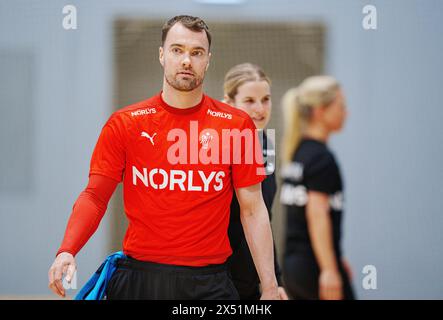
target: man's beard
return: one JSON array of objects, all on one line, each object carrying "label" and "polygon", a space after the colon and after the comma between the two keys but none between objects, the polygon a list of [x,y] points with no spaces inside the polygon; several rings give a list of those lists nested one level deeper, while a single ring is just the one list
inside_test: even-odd
[{"label": "man's beard", "polygon": [[203,82],[204,76],[202,77],[195,75],[192,80],[177,79],[177,74],[174,76],[169,76],[165,73],[165,78],[167,83],[172,87],[177,90],[180,91],[188,92],[193,90],[200,86]]}]

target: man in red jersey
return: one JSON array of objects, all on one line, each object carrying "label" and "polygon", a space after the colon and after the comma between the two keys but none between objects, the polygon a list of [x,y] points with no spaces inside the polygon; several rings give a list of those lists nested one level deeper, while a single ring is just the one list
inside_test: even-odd
[{"label": "man in red jersey", "polygon": [[246,113],[215,100],[203,94],[202,87],[204,77],[209,64],[211,37],[204,20],[189,16],[176,16],[168,21],[162,28],[162,45],[159,49],[159,59],[164,71],[163,89],[160,93],[144,101],[128,106],[113,113],[102,129],[91,159],[88,185],[76,201],[71,214],[62,244],[49,271],[49,287],[58,295],[65,296],[62,280],[63,273],[70,282],[76,267],[75,256],[93,234],[105,212],[108,202],[118,183],[124,182],[124,207],[129,223],[123,244],[123,251],[127,258],[119,260],[117,269],[110,280],[106,293],[107,299],[237,299],[238,295],[226,269],[225,262],[232,253],[227,232],[232,195],[235,190],[241,209],[241,218],[245,233],[262,284],[262,299],[278,299],[277,282],[274,274],[272,237],[267,211],[261,193],[261,182],[265,177],[262,161],[256,155],[262,152],[253,150],[257,145],[254,123]]}]

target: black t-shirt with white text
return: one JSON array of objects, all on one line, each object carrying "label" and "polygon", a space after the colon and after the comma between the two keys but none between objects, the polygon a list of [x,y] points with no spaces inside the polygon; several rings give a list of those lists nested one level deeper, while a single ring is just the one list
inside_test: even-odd
[{"label": "black t-shirt with white text", "polygon": [[286,209],[287,216],[286,245],[285,256],[297,253],[302,253],[314,256],[310,240],[305,211],[308,198],[308,191],[316,191],[328,194],[329,198],[330,214],[333,232],[333,242],[336,256],[341,257],[340,243],[341,235],[341,225],[343,205],[344,201],[343,194],[343,184],[339,167],[332,152],[328,148],[326,144],[320,141],[305,137],[301,141],[292,159],[291,163],[283,168],[282,172],[283,182],[280,197],[282,203]]}]

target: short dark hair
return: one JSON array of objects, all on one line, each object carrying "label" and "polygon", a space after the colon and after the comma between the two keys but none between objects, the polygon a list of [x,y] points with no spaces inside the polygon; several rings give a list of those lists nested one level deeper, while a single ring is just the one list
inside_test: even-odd
[{"label": "short dark hair", "polygon": [[189,29],[193,31],[199,32],[203,30],[205,31],[208,39],[209,45],[209,49],[211,45],[211,35],[208,27],[204,21],[201,18],[192,16],[184,15],[179,15],[172,18],[165,23],[162,28],[162,47],[166,39],[168,33],[172,26],[179,22],[184,26]]}]

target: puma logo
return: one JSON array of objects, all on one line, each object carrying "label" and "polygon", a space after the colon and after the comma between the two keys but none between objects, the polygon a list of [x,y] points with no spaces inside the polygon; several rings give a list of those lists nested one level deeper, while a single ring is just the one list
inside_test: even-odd
[{"label": "puma logo", "polygon": [[141,136],[145,137],[149,139],[151,142],[153,146],[154,144],[154,143],[153,139],[157,133],[155,133],[151,136],[147,133],[143,131],[142,133],[141,131]]}]

